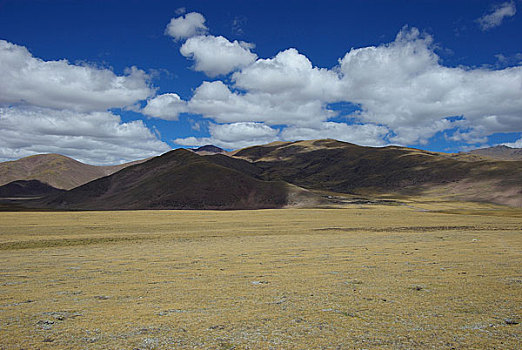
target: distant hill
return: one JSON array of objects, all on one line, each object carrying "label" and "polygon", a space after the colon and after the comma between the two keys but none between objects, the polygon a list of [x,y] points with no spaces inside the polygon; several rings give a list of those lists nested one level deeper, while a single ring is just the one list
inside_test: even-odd
[{"label": "distant hill", "polygon": [[128,166],[145,161],[143,160],[112,166],[97,166],[85,164],[68,157],[57,154],[41,154],[27,157],[17,160],[4,162],[0,163],[0,186],[16,180],[37,180],[59,189],[71,189],[78,186],[98,178],[109,175]]},{"label": "distant hill", "polygon": [[288,142],[279,142],[246,148],[225,154],[215,153],[200,155],[192,150],[178,149],[92,181],[62,193],[55,193],[35,201],[25,201],[20,205],[35,208],[75,210],[158,209],[245,209],[280,208],[289,205],[300,205],[309,206],[364,201],[369,198],[376,201],[405,196],[424,196],[447,200],[466,200],[488,202],[522,207],[522,161],[499,161],[482,155],[453,155],[395,146],[383,147],[365,147],[329,139]]},{"label": "distant hill", "polygon": [[250,147],[237,151],[234,156],[250,161],[253,165],[261,169],[260,176],[266,180],[280,180],[308,189],[324,190],[342,193],[362,194],[375,193],[393,193],[411,195],[442,195],[454,199],[475,200],[522,206],[522,162],[490,161],[460,161],[439,153],[394,146],[378,148],[360,146],[334,140],[313,140],[307,141],[289,142]]},{"label": "distant hill", "polygon": [[[277,208],[285,206],[290,186],[281,181],[266,181],[256,178],[250,164],[243,160],[235,159],[220,155],[204,157],[184,149],[178,149],[154,158],[144,163],[129,167],[109,176],[98,179],[42,202],[41,206],[59,209],[244,209]],[[235,170],[244,168],[244,171]]]},{"label": "distant hill", "polygon": [[498,145],[493,147],[483,148],[470,151],[468,154],[477,155],[486,157],[497,160],[514,161],[522,161],[522,148],[513,148],[506,146],[502,145]]},{"label": "distant hill", "polygon": [[53,187],[47,184],[41,182],[37,180],[18,180],[9,183],[0,187],[0,198],[21,197],[31,197],[47,195],[60,193],[64,191]]},{"label": "distant hill", "polygon": [[212,145],[206,145],[192,150],[196,153],[200,155],[222,154],[225,153],[225,149],[224,151],[222,148]]}]

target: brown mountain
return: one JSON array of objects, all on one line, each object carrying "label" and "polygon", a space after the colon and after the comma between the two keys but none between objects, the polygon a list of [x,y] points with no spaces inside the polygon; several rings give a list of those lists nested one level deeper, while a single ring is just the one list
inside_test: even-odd
[{"label": "brown mountain", "polygon": [[445,196],[449,199],[460,199],[484,201],[511,205],[522,206],[522,161],[490,161],[481,159],[477,161],[463,161],[449,157],[444,154],[394,146],[378,148],[360,146],[334,140],[313,140],[270,144],[251,147],[237,151],[234,156],[247,160],[261,170],[259,176],[264,179],[284,181],[304,188],[352,194],[382,194],[387,193],[413,195],[430,195]]},{"label": "brown mountain", "polygon": [[192,150],[196,153],[200,155],[204,155],[221,154],[225,153],[225,149],[224,151],[222,148],[212,145],[206,145]]},{"label": "brown mountain", "polygon": [[515,161],[522,161],[522,148],[512,148],[507,146],[501,145],[497,146],[491,147],[478,149],[467,152],[468,154],[481,156],[489,158],[494,160]]},{"label": "brown mountain", "polygon": [[29,197],[42,196],[52,194],[60,193],[65,190],[58,189],[37,180],[17,180],[4,185],[0,186],[0,198],[21,197]]},{"label": "brown mountain", "polygon": [[17,160],[4,162],[0,163],[0,186],[16,180],[37,180],[59,189],[71,189],[78,186],[98,178],[109,175],[128,166],[139,163],[144,161],[144,160],[111,166],[97,166],[85,164],[68,157],[57,154],[41,154],[27,157]]},{"label": "brown mountain", "polygon": [[61,209],[202,209],[244,209],[277,208],[285,205],[291,186],[281,181],[264,181],[255,177],[256,170],[250,163],[243,160],[230,158],[223,155],[201,156],[185,149],[179,149],[164,154],[141,164],[126,168],[116,173],[93,181],[64,193],[40,202],[39,206]]},{"label": "brown mountain", "polygon": [[394,146],[378,148],[358,146],[353,144],[328,139],[292,142],[280,142],[238,150],[231,156],[219,154],[201,156],[192,151],[179,149],[85,184],[63,193],[51,195],[36,202],[23,202],[25,206],[53,209],[91,209],[100,210],[123,209],[244,209],[279,208],[289,204],[298,204],[304,201],[313,206],[326,200],[359,197],[374,198],[382,195],[393,196],[432,196],[449,200],[470,200],[522,206],[522,161],[495,161],[468,157],[464,161],[446,154]]}]

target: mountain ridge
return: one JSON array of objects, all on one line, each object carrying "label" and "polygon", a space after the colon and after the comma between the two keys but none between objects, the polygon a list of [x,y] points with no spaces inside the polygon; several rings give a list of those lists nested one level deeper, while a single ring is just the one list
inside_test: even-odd
[{"label": "mountain ridge", "polygon": [[126,167],[143,162],[145,160],[139,160],[118,165],[106,166],[98,166],[86,164],[69,157],[58,154],[50,153],[52,154],[41,154],[25,157],[17,160],[4,162],[0,163],[0,185],[4,185],[13,181],[20,180],[37,180],[59,189],[71,189],[98,178],[109,175]]},{"label": "mountain ridge", "polygon": [[[522,162],[514,161],[500,161],[492,160],[464,161],[452,158],[446,154],[396,146],[390,146],[377,148],[360,146],[331,139],[300,141],[248,147],[238,151],[233,156],[250,161],[262,170],[261,175],[266,180],[282,180],[307,189],[323,190],[349,194],[375,194],[392,193],[412,195],[425,195],[429,193],[448,194],[455,200],[472,200],[487,201],[490,197],[494,203],[522,206]],[[495,192],[506,193],[504,197],[495,199]],[[476,185],[477,193],[473,193],[473,185]]]},{"label": "mountain ridge", "polygon": [[37,203],[30,204],[41,208],[70,210],[153,209],[247,209],[280,208],[305,202],[312,206],[328,202],[327,198],[377,198],[381,196],[428,196],[453,200],[466,200],[487,202],[522,207],[522,161],[500,161],[480,156],[460,158],[453,155],[397,146],[377,147],[367,147],[330,139],[279,142],[249,147],[226,153],[199,154],[191,150],[177,149],[94,180],[63,193],[52,194]]},{"label": "mountain ridge", "polygon": [[498,145],[496,146],[476,149],[471,151],[467,152],[468,154],[481,156],[496,160],[513,161],[522,161],[522,148],[513,148],[508,146],[502,145]]},{"label": "mountain ridge", "polygon": [[45,207],[60,209],[225,209],[249,209],[278,208],[286,205],[287,186],[281,181],[265,181],[252,177],[234,169],[214,163],[209,156],[201,156],[184,149],[176,149],[141,164],[126,168],[114,174],[95,180],[49,199],[41,204]]}]

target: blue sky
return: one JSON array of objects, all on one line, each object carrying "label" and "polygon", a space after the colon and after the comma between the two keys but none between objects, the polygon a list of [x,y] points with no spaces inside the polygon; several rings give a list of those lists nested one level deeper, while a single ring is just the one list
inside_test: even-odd
[{"label": "blue sky", "polygon": [[156,155],[177,147],[194,147],[210,143],[229,149],[281,140],[293,140],[329,137],[368,146],[402,145],[437,151],[452,152],[505,143],[514,147],[522,147],[522,64],[520,1],[439,0],[383,1],[150,1],[0,0],[0,160],[10,160],[37,153],[60,153],[91,164],[111,164]]}]

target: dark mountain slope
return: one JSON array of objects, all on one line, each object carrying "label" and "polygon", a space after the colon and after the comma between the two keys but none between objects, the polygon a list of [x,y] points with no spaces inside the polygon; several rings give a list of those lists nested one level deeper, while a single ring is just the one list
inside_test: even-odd
[{"label": "dark mountain slope", "polygon": [[202,156],[188,150],[179,149],[126,168],[63,193],[53,194],[35,201],[24,200],[20,205],[33,208],[110,210],[119,209],[245,209],[278,208],[290,203],[297,205],[305,202],[312,206],[335,197],[335,193],[371,197],[382,194],[393,195],[431,196],[448,200],[470,200],[522,206],[522,161],[495,161],[479,157],[466,157],[464,161],[446,154],[401,147],[364,147],[334,140],[312,140],[293,142],[279,142],[261,146],[255,146],[233,152],[233,157],[222,154],[215,154]]},{"label": "dark mountain slope", "polygon": [[144,161],[142,160],[124,164],[111,166],[97,166],[85,164],[68,157],[57,154],[40,154],[19,159],[19,160],[0,163],[0,186],[16,180],[38,180],[60,189],[71,189],[78,186],[98,178],[109,175],[126,167]]},{"label": "dark mountain slope", "polygon": [[464,174],[466,170],[463,164],[425,152],[395,147],[378,148],[364,147],[333,140],[319,140],[315,141],[304,141],[278,146],[248,148],[236,153],[236,157],[253,160],[255,165],[263,170],[262,175],[265,179],[278,179],[309,188],[315,188],[341,192],[350,192],[356,189],[372,187],[386,190],[424,183],[430,181],[450,181]]},{"label": "dark mountain slope", "polygon": [[[109,176],[94,181],[42,202],[42,206],[63,209],[245,209],[276,208],[286,205],[288,185],[281,181],[271,182],[263,181],[247,175],[249,171],[241,172],[229,167],[223,166],[209,160],[190,151],[178,149],[140,164],[129,167]],[[232,160],[239,164],[251,165],[241,160]]]},{"label": "dark mountain slope", "polygon": [[258,167],[252,163],[246,160],[235,158],[220,154],[216,154],[214,155],[209,155],[205,157],[208,161],[221,166],[238,171],[247,175],[258,179],[262,179],[262,169]]},{"label": "dark mountain slope", "polygon": [[0,187],[0,198],[13,197],[30,197],[47,195],[55,193],[60,193],[64,191],[59,189],[58,189],[37,180],[18,180],[9,183]]},{"label": "dark mountain slope", "polygon": [[[251,161],[257,167],[262,169],[260,176],[266,180],[280,180],[310,189],[326,190],[343,193],[397,193],[421,195],[427,191],[432,191],[438,188],[442,194],[451,192],[457,195],[461,193],[466,196],[474,195],[473,188],[480,196],[473,199],[485,200],[495,197],[498,191],[510,193],[507,197],[499,200],[511,204],[520,202],[522,198],[522,162],[484,161],[459,161],[438,153],[400,147],[386,147],[382,148],[364,147],[334,140],[313,140],[271,145],[250,147],[236,152],[234,156]],[[466,182],[466,190],[459,185]]]}]

